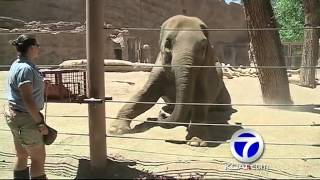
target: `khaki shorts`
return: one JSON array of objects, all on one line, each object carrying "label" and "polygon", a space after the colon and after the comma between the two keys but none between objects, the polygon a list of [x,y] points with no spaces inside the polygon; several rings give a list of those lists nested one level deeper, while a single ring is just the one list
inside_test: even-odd
[{"label": "khaki shorts", "polygon": [[35,121],[33,120],[32,116],[28,113],[20,112],[12,110],[9,110],[9,111],[5,113],[5,118],[7,123],[10,128],[14,138],[14,140],[18,142],[23,145],[27,146],[40,145],[44,144],[43,141],[43,136],[38,129],[38,128]]}]

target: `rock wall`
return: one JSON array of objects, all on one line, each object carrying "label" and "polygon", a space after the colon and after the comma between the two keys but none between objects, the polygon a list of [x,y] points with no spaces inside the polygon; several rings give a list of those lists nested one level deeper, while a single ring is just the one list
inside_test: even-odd
[{"label": "rock wall", "polygon": [[83,23],[85,20],[85,0],[0,0],[0,16],[10,17],[23,20],[28,22],[33,21],[41,21],[47,23],[51,22],[66,21],[78,21]]},{"label": "rock wall", "polygon": [[[82,59],[86,58],[86,37],[85,33],[81,32],[74,33],[60,32],[62,33],[54,34],[49,33],[41,34],[37,34],[37,38],[39,42],[40,46],[40,56],[36,60],[36,64],[59,64],[65,60],[72,59]],[[0,35],[0,54],[1,64],[11,64],[16,58],[16,52],[14,47],[9,44],[9,41],[17,37],[17,35],[14,34],[10,35]],[[110,43],[106,43],[105,56],[113,53],[111,51],[107,51],[112,49]],[[108,41],[106,37],[105,39],[106,42]]]},{"label": "rock wall", "polygon": [[[105,0],[105,22],[113,25],[117,27],[142,27],[159,28],[163,21],[172,16],[178,14],[184,14],[201,18],[211,28],[246,28],[243,9],[241,5],[233,3],[229,5],[222,0],[166,0],[162,1],[156,0]],[[26,22],[35,21],[40,21],[43,23],[49,23],[63,21],[73,21],[85,24],[85,0],[2,0],[0,3],[0,16],[9,17],[22,20]],[[85,58],[85,35],[82,33],[61,33],[57,34],[39,34],[40,42],[42,46],[41,64],[56,64],[67,59],[81,59]],[[217,54],[223,62],[233,64],[247,64],[248,60],[247,49],[248,36],[246,31],[210,31],[210,40],[217,49]],[[130,31],[130,36],[136,36],[144,44],[149,44],[151,47],[151,53],[154,60],[158,51],[159,31]],[[12,35],[0,34],[0,52],[1,64],[7,63],[14,57],[12,47],[6,43],[18,35]],[[114,58],[111,42],[106,38],[106,49],[105,58],[110,60]]]}]

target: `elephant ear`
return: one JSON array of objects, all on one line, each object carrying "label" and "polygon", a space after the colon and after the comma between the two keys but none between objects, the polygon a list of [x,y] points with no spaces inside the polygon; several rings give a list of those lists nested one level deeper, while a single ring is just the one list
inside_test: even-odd
[{"label": "elephant ear", "polygon": [[207,40],[206,56],[206,60],[205,65],[212,65],[213,62],[214,64],[217,60],[215,56],[215,53],[213,48],[210,43],[209,36],[209,31],[207,30],[207,26],[204,24],[200,24],[200,27]]},{"label": "elephant ear", "polygon": [[223,72],[220,61],[219,60],[217,56],[216,55],[214,48],[210,43],[209,39],[206,40],[208,40],[206,52],[206,60],[204,65],[209,66],[216,66],[216,68],[219,78],[222,79],[223,77]]},{"label": "elephant ear", "polygon": [[206,52],[206,64],[208,65],[212,65],[216,63],[217,61],[218,63],[218,60],[215,53],[214,48],[210,43],[209,40],[208,40]]},{"label": "elephant ear", "polygon": [[172,40],[170,35],[170,31],[166,31],[165,29],[166,27],[166,23],[164,23],[161,28],[160,38],[160,42],[159,40],[161,54],[164,61],[164,64],[171,64],[172,58]]},{"label": "elephant ear", "polygon": [[214,47],[210,44],[209,40],[208,40],[206,52],[206,60],[205,64],[210,66],[211,65],[215,65],[216,62],[218,62],[218,59],[214,50]]},{"label": "elephant ear", "polygon": [[200,24],[200,27],[206,38],[209,40],[209,33],[207,29],[207,26],[204,24]]}]

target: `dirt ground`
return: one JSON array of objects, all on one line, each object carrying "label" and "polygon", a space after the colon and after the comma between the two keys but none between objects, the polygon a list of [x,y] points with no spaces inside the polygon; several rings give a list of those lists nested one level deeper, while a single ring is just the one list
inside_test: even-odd
[{"label": "dirt ground", "polygon": [[[293,110],[284,110],[262,107],[233,106],[238,111],[232,114],[229,124],[241,123],[243,128],[250,128],[258,131],[265,141],[265,150],[261,159],[254,164],[267,166],[268,170],[225,170],[227,163],[241,164],[231,155],[229,144],[223,144],[210,147],[191,147],[185,144],[172,143],[161,140],[157,141],[122,138],[107,138],[107,144],[108,166],[105,177],[116,178],[128,178],[151,177],[145,174],[149,172],[158,176],[165,176],[164,178],[252,178],[320,178],[320,147],[311,145],[320,144],[320,126],[310,126],[314,124],[320,124],[320,109],[297,108]],[[56,117],[60,116],[87,116],[87,104],[68,104],[48,103],[48,123],[60,132],[55,143],[47,148],[46,172],[49,178],[79,178],[85,176],[85,172],[88,168],[89,150],[88,136],[73,135],[64,133],[75,133],[88,134],[88,119],[84,117]],[[127,100],[142,87],[148,76],[148,72],[132,72],[130,73],[106,73],[106,94],[112,96],[114,100]],[[225,78],[225,83],[231,95],[233,103],[247,103],[262,104],[262,98],[258,78],[241,77],[229,80]],[[14,160],[14,149],[10,132],[1,115],[0,126],[0,179],[12,178],[12,168]],[[133,134],[124,135],[128,137],[159,138],[184,140],[186,133],[186,128],[182,126],[171,129],[164,129],[158,126],[152,127],[141,125],[139,127],[143,127],[141,131]],[[320,104],[320,87],[313,89],[305,88],[290,84],[292,98],[296,104]],[[117,103],[106,103],[106,116],[115,117],[123,104]],[[158,117],[159,104],[137,118],[141,120]],[[5,98],[5,83],[7,72],[0,72],[0,98]],[[225,128],[216,128],[217,139],[230,138],[232,134]],[[305,126],[245,126],[254,124],[293,125],[307,125]],[[288,144],[301,144],[299,145],[276,145],[271,143]],[[1,106],[7,102],[1,100]]]}]

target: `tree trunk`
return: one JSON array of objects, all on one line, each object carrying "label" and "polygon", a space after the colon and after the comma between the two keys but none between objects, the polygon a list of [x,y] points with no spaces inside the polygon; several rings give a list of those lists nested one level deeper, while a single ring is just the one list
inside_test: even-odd
[{"label": "tree trunk", "polygon": [[[278,30],[249,30],[249,35],[251,46],[250,50],[254,59],[258,66],[285,66],[285,61],[284,57],[282,53],[282,47]],[[264,103],[269,104],[292,104],[289,86],[288,78],[286,72],[286,68],[258,68],[259,73],[259,77]],[[247,24],[248,29],[267,28],[276,28],[276,23],[270,1],[268,0],[243,0]]]},{"label": "tree trunk", "polygon": [[[316,88],[316,82],[315,78],[316,74],[315,71],[316,70],[315,66],[317,66],[318,53],[319,49],[319,30],[317,29],[305,29],[304,32],[304,41],[303,50],[302,61],[301,66],[309,66],[305,68],[301,68],[300,75],[300,85],[305,87]],[[318,14],[319,4],[318,0],[304,0],[303,3],[304,7],[305,21],[305,27],[311,28],[319,25],[319,16]],[[308,68],[310,67],[315,67],[313,68]]]}]

